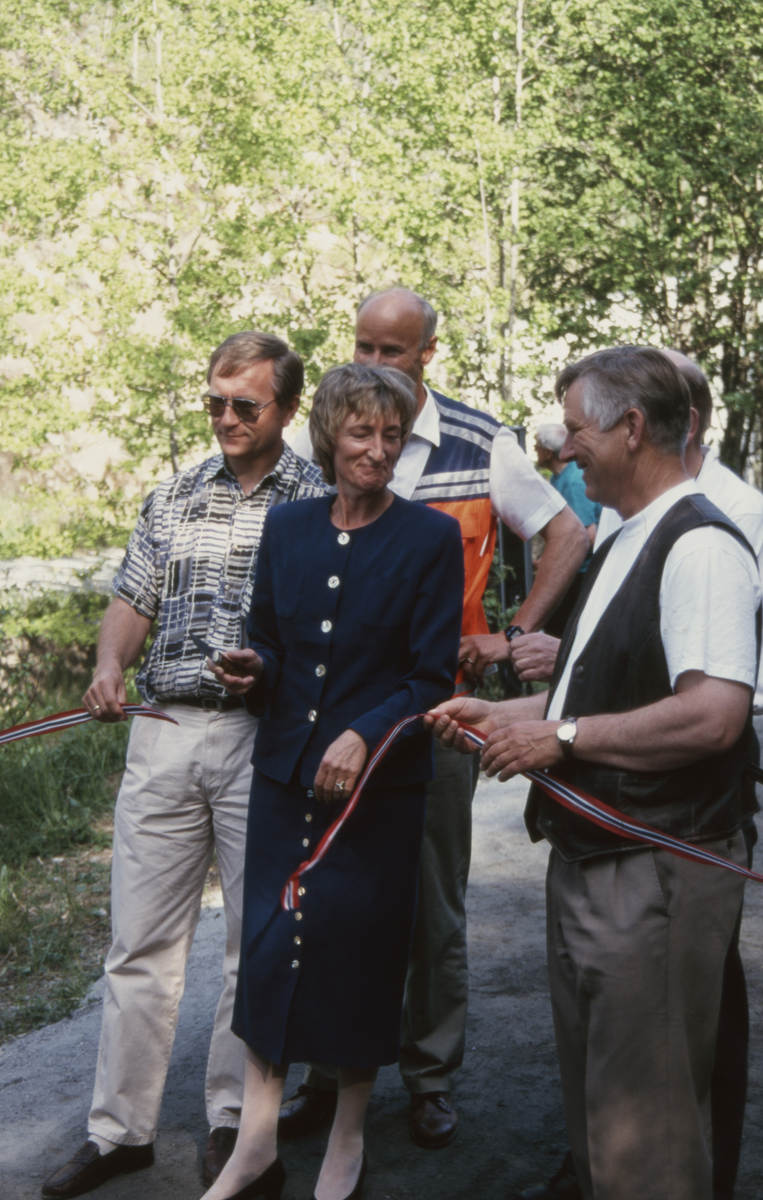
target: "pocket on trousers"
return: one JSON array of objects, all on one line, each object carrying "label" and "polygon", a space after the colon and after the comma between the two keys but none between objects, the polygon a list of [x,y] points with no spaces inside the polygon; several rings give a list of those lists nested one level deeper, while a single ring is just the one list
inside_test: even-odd
[{"label": "pocket on trousers", "polygon": [[668,851],[657,851],[653,849],[648,851],[652,866],[658,896],[662,903],[657,905],[669,915],[674,892],[674,864],[673,857]]}]

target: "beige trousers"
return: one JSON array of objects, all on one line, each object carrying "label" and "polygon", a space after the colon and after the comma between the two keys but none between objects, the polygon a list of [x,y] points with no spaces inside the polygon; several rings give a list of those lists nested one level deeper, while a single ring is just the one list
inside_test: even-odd
[{"label": "beige trousers", "polygon": [[252,770],[250,760],[257,723],[244,709],[221,713],[175,704],[164,708],[179,724],[135,718],[131,732],[125,774],[116,804],[112,885],[113,943],[105,964],[106,987],[95,1087],[87,1130],[119,1144],[138,1145],[153,1142],[184,986],[185,968],[199,916],[204,882],[212,855],[216,848],[226,917],[226,944],[222,969],[223,990],[215,1016],[206,1076],[206,1107],[210,1126],[238,1127],[243,1083],[243,1044],[230,1031],[239,953],[246,821]]},{"label": "beige trousers", "polygon": [[[684,861],[660,849],[605,856],[570,865],[551,852],[547,882],[547,929],[550,987],[570,1147],[585,1200],[712,1200],[710,1093],[724,964],[743,899],[744,879],[720,868]],[[708,849],[746,866],[746,851],[742,835],[705,845]]]}]

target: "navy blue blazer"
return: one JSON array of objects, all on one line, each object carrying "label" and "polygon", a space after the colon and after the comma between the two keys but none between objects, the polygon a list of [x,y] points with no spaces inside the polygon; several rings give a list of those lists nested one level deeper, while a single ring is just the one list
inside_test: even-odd
[{"label": "navy blue blazer", "polygon": [[[331,495],[272,508],[268,513],[259,550],[251,610],[247,625],[248,642],[266,664],[249,706],[262,712],[253,758],[259,771],[284,785],[290,780],[300,759],[300,782],[310,788],[326,747],[350,727],[373,749],[388,729],[403,717],[427,710],[452,694],[457,667],[464,585],[463,553],[459,522],[441,512],[397,497],[376,522],[345,533],[330,523]],[[369,781],[369,787],[425,783],[433,777],[431,738],[418,723],[404,733]]]}]

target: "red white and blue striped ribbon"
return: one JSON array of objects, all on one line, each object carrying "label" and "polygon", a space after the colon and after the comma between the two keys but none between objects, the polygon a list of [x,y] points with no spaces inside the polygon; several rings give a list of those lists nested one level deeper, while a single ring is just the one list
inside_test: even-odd
[{"label": "red white and blue striped ribbon", "polygon": [[[655,829],[636,819],[625,815],[579,789],[543,771],[530,770],[522,774],[560,804],[602,828],[628,839],[664,849],[677,856],[688,860],[719,866],[757,882],[763,882],[763,875],[710,852],[698,844],[689,843]],[[345,808],[324,834],[310,858],[301,864],[289,878],[282,892],[281,903],[286,912],[299,909],[299,880],[320,862],[356,807],[368,778],[404,728],[424,716],[420,714],[403,719],[389,730],[373,752]],[[459,722],[468,740],[480,748],[484,745],[486,738],[478,729]]]},{"label": "red white and blue striped ribbon", "polygon": [[[73,727],[96,719],[86,708],[79,708],[10,727],[0,732],[0,746],[19,740]],[[122,705],[123,712],[129,716],[143,716],[167,721],[177,724],[173,717],[144,705]]]}]

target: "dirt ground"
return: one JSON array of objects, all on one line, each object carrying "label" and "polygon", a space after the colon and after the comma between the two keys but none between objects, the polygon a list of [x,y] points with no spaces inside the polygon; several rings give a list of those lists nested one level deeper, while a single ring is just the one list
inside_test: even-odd
[{"label": "dirt ground", "polygon": [[[406,1125],[407,1097],[394,1067],[383,1069],[369,1110],[367,1145],[370,1168],[364,1195],[367,1200],[506,1200],[513,1190],[550,1175],[565,1149],[565,1132],[545,974],[543,881],[547,847],[529,844],[521,818],[526,787],[521,781],[506,785],[482,781],[475,802],[475,842],[469,901],[471,973],[471,1007],[466,1060],[455,1092],[461,1123],[457,1140],[443,1151],[424,1151],[410,1142]],[[96,998],[72,1018],[12,1041],[0,1054],[0,1193],[5,1200],[26,1200],[38,1196],[41,1182],[83,1142],[101,1017]],[[207,1134],[203,1100],[204,1067],[213,1010],[218,995],[224,919],[218,907],[206,907],[193,948],[156,1145],[157,1164],[150,1170],[112,1181],[93,1193],[106,1200],[195,1200],[203,1194],[197,1169]],[[737,1200],[763,1200],[763,885],[750,884],[742,937],[752,1008],[752,1041],[747,1121]],[[317,1174],[326,1134],[320,1133],[282,1145],[281,1153],[288,1171],[284,1200],[309,1200]],[[301,1070],[294,1066],[287,1087],[300,1082]]]}]

